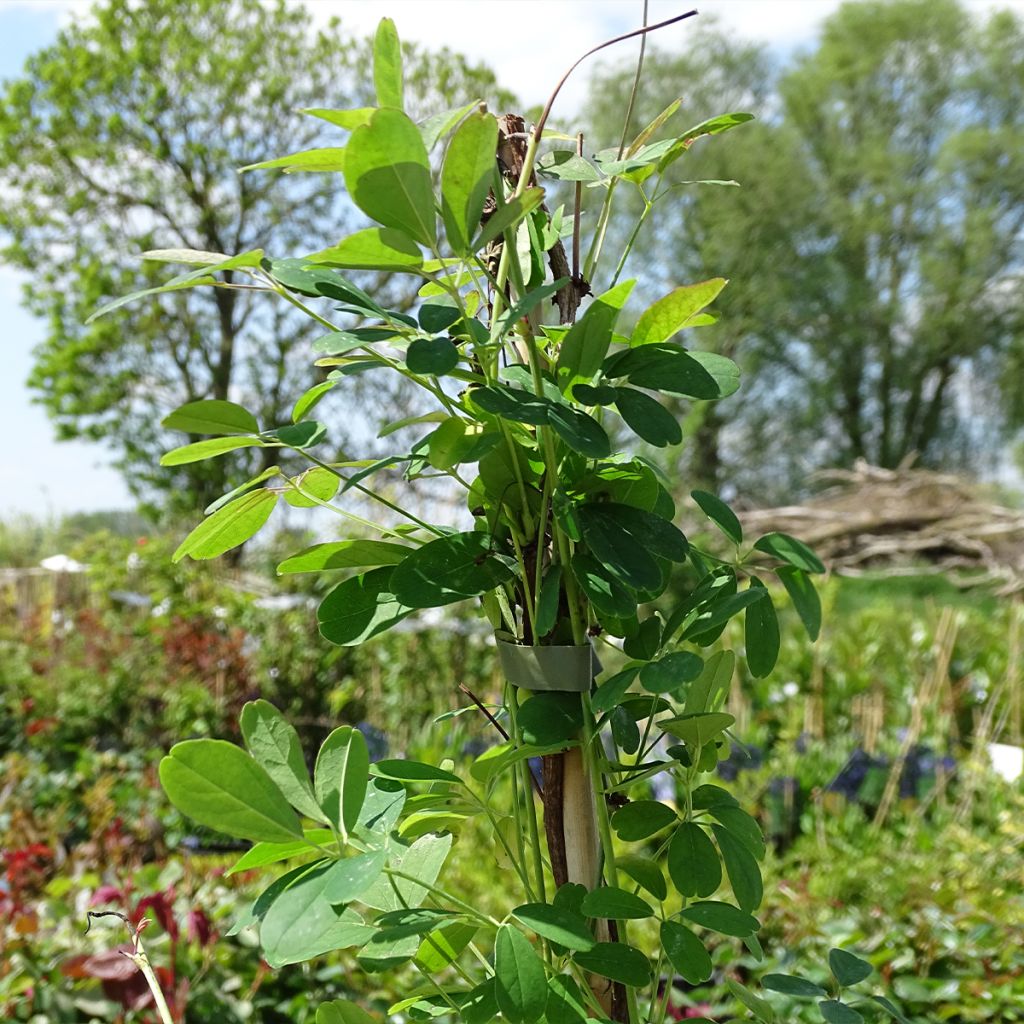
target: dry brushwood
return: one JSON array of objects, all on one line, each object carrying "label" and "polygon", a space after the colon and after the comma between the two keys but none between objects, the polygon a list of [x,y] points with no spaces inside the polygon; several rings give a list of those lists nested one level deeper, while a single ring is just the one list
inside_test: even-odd
[{"label": "dry brushwood", "polygon": [[867,574],[897,576],[943,574],[960,587],[991,585],[1002,595],[1024,591],[1024,511],[987,502],[978,486],[960,477],[912,467],[909,459],[895,469],[881,469],[859,459],[851,470],[827,470],[817,478],[832,485],[802,505],[750,511],[741,516],[745,529],[758,533],[778,531],[796,535],[810,545],[837,574],[851,576]]}]

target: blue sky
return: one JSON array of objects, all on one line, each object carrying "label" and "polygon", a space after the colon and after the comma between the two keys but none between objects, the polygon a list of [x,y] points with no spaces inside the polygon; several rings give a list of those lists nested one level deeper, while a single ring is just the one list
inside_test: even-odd
[{"label": "blue sky", "polygon": [[[4,325],[0,379],[0,435],[8,439],[0,471],[0,520],[18,512],[46,517],[72,511],[131,507],[132,502],[120,476],[107,465],[109,458],[98,445],[78,443],[55,443],[51,424],[41,408],[32,404],[25,382],[31,367],[31,349],[42,337],[41,324],[20,308],[20,277],[0,265],[0,321]],[[0,78],[7,79],[17,74],[29,54],[53,41],[66,10],[61,3],[14,4],[0,3]]]},{"label": "blue sky", "polygon": [[[356,33],[369,34],[382,16],[394,16],[403,37],[435,48],[446,44],[494,67],[501,81],[516,89],[528,103],[542,102],[551,86],[553,70],[602,40],[635,27],[640,22],[641,0],[306,0],[315,20],[337,15]],[[121,478],[109,467],[110,455],[99,445],[53,441],[53,430],[43,411],[32,403],[25,381],[30,371],[32,347],[42,338],[42,326],[19,307],[20,277],[0,265],[0,320],[4,325],[0,379],[0,432],[8,440],[0,470],[0,520],[21,512],[43,517],[75,511],[131,507],[132,502]],[[713,14],[740,35],[758,39],[781,50],[799,49],[811,42],[821,22],[840,4],[835,0],[693,0],[703,14]],[[51,42],[68,18],[87,16],[88,0],[0,0],[0,80],[18,74],[28,55]],[[495,45],[495,35],[481,26],[510,24],[535,11],[544,21],[546,31],[533,39],[529,48]],[[678,0],[650,0],[650,21],[665,19],[692,6]],[[579,74],[561,95],[560,112],[576,106],[584,93],[585,75]],[[1024,13],[1024,0],[967,0],[967,6],[980,13],[996,7],[1012,7]],[[681,26],[666,31],[666,35],[686,30]]]}]

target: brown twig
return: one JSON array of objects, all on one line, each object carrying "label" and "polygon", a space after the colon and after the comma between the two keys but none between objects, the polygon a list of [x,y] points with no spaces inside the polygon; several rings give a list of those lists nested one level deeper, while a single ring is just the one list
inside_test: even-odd
[{"label": "brown twig", "polygon": [[539,142],[545,126],[559,92],[572,73],[584,60],[603,49],[613,45],[666,27],[697,15],[697,9],[690,11],[650,26],[645,26],[606,41],[590,49],[574,62],[559,81],[547,102],[533,132],[536,141]]}]

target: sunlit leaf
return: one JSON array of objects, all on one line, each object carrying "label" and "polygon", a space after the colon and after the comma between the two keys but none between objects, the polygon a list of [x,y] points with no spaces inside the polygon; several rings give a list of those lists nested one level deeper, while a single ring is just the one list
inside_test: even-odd
[{"label": "sunlit leaf", "polygon": [[394,21],[390,18],[382,18],[376,31],[373,50],[373,74],[378,103],[382,107],[394,107],[399,109],[403,108],[403,75],[401,45]]},{"label": "sunlit leaf", "polygon": [[687,322],[716,298],[728,282],[723,278],[714,278],[698,284],[679,287],[650,306],[640,317],[632,333],[630,344],[636,346],[666,341],[687,326]]},{"label": "sunlit leaf", "polygon": [[187,555],[197,561],[216,557],[248,540],[258,532],[269,518],[277,502],[277,495],[265,488],[244,495],[228,503],[210,515],[191,531],[174,552],[172,560],[176,562]]},{"label": "sunlit leaf", "polygon": [[254,841],[285,842],[304,836],[299,820],[284,796],[264,769],[244,750],[226,741],[203,739],[177,743],[160,763],[160,781],[171,803],[187,817],[218,832]]},{"label": "sunlit leaf", "polygon": [[368,123],[354,130],[346,151],[345,180],[350,195],[360,209],[383,226],[401,230],[423,245],[433,246],[437,240],[433,190],[427,152],[416,125],[400,110],[384,108],[376,111]]},{"label": "sunlit leaf", "polygon": [[492,114],[477,111],[468,115],[456,131],[449,144],[442,168],[441,179],[442,215],[449,244],[456,253],[468,253],[473,238],[478,234],[482,212],[494,177],[497,136],[497,122]]},{"label": "sunlit leaf", "polygon": [[180,447],[164,454],[159,461],[162,466],[174,466],[193,463],[222,455],[245,447],[263,447],[263,442],[256,438],[228,437],[217,437]]}]

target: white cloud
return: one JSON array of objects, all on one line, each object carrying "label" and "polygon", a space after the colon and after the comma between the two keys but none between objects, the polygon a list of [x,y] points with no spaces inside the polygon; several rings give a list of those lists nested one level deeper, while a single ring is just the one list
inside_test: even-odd
[{"label": "white cloud", "polygon": [[[518,94],[530,105],[543,103],[563,72],[582,54],[599,43],[643,24],[643,6],[640,0],[304,0],[307,7],[320,24],[336,16],[357,35],[371,35],[381,17],[393,17],[402,38],[436,48],[446,46],[494,68],[500,83]],[[693,8],[699,9],[699,16],[651,35],[662,48],[682,47],[698,21],[713,19],[739,36],[789,51],[811,43],[823,22],[841,5],[839,0],[649,0],[649,23],[656,23]],[[587,63],[573,75],[560,97],[556,113],[571,114],[579,109],[586,95]],[[1024,0],[966,0],[965,7],[979,15],[1002,7],[1024,12]],[[639,41],[631,39],[603,52],[602,57],[627,59],[638,53]]]}]

